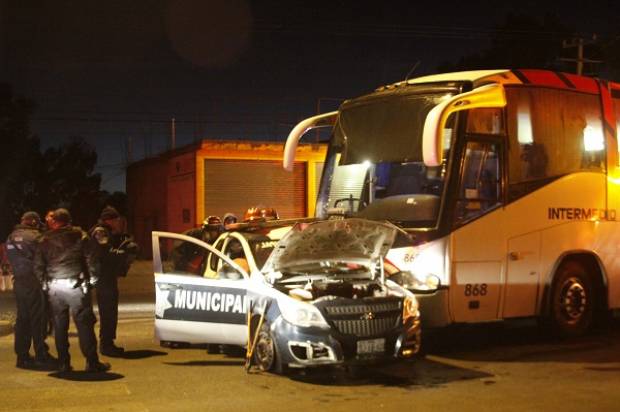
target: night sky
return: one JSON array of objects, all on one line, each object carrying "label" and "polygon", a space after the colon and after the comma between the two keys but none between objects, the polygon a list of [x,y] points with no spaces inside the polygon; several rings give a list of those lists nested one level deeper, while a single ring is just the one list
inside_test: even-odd
[{"label": "night sky", "polygon": [[358,1],[312,1],[180,0],[126,1],[0,0],[0,82],[9,82],[17,94],[33,99],[38,104],[32,126],[44,146],[56,145],[73,136],[82,136],[97,149],[99,160],[97,171],[103,174],[103,190],[123,190],[126,163],[157,154],[170,147],[171,119],[175,118],[177,147],[202,138],[265,140],[283,140],[295,122],[321,111],[334,110],[342,99],[368,93],[379,85],[402,80],[419,61],[414,76],[436,72],[438,65],[487,48],[494,28],[503,22],[508,12],[540,17],[549,12],[586,37],[596,33],[602,38],[614,36],[614,25],[620,16],[620,7],[613,1],[579,2],[579,6],[553,1],[488,2]]}]

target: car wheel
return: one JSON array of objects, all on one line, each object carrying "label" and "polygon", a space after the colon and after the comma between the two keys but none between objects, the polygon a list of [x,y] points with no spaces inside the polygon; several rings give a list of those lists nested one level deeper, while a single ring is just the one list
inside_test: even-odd
[{"label": "car wheel", "polygon": [[595,295],[592,280],[583,265],[576,261],[567,261],[560,266],[553,284],[551,295],[550,319],[553,332],[560,337],[573,337],[582,335],[588,331],[592,324],[595,305]]},{"label": "car wheel", "polygon": [[277,348],[276,342],[271,333],[268,324],[263,324],[258,334],[256,345],[254,349],[254,361],[255,363],[261,371],[271,371],[277,373],[282,373],[283,371],[282,364],[277,352],[276,346]]}]

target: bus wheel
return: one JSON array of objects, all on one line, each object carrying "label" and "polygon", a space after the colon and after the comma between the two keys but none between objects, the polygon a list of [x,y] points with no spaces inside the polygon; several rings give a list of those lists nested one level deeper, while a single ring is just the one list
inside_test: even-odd
[{"label": "bus wheel", "polygon": [[276,373],[282,373],[282,365],[276,350],[276,343],[267,324],[263,324],[259,332],[254,352],[254,361],[261,371],[272,371]]},{"label": "bus wheel", "polygon": [[591,278],[582,264],[576,261],[568,261],[563,263],[558,270],[552,291],[550,312],[552,329],[555,334],[561,337],[573,337],[583,335],[589,329],[592,324],[595,301],[594,289]]}]

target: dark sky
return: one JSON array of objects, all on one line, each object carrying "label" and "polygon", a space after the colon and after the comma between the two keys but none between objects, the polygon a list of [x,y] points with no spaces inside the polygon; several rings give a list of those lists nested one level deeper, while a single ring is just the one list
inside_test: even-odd
[{"label": "dark sky", "polygon": [[438,64],[486,48],[493,28],[504,20],[507,13],[523,13],[538,17],[550,12],[585,35],[609,36],[620,15],[620,9],[614,1],[565,2],[520,1],[516,2],[434,1],[365,1],[135,0],[125,1],[0,0],[0,80],[11,83],[16,93],[33,99],[38,106],[32,127],[45,146],[58,144],[72,136],[82,136],[97,149],[104,190],[124,190],[124,172],[127,162],[159,153],[170,146],[171,119],[175,117],[177,146],[202,138],[226,138],[264,140],[283,140],[294,123],[317,112],[333,110],[341,99],[364,94],[383,84],[402,80],[417,61],[416,75],[434,72]]}]

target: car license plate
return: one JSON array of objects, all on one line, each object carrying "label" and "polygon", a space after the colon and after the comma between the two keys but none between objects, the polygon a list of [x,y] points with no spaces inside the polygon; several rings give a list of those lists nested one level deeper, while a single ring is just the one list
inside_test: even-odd
[{"label": "car license plate", "polygon": [[383,353],[385,350],[385,338],[378,338],[380,339],[363,340],[357,342],[357,354],[361,355],[368,354]]}]

